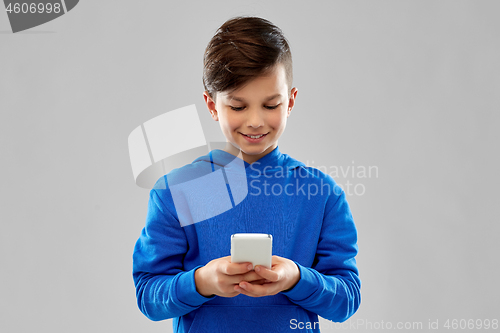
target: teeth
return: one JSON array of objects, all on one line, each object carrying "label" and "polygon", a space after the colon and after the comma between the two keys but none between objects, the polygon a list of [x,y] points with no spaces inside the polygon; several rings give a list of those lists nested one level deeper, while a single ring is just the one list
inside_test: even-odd
[{"label": "teeth", "polygon": [[264,134],[259,136],[255,136],[245,135],[245,136],[256,139],[256,138],[260,138],[260,137],[264,136]]}]

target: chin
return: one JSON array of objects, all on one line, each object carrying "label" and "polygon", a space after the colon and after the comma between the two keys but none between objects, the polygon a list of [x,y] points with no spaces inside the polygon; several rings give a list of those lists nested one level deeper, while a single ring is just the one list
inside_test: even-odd
[{"label": "chin", "polygon": [[269,147],[250,147],[252,148],[248,148],[244,150],[243,151],[248,155],[257,155],[262,153],[266,151]]}]

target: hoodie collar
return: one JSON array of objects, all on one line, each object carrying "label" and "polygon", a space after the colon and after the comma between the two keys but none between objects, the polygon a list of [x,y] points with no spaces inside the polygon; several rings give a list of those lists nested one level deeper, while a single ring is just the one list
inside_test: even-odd
[{"label": "hoodie collar", "polygon": [[[276,148],[256,161],[251,164],[245,161],[240,159],[239,163],[243,162],[246,170],[246,174],[273,174],[277,172],[282,172],[286,169],[292,169],[301,166],[305,166],[305,164],[292,158],[286,154],[282,154],[277,146]],[[195,160],[193,163],[204,161],[212,164],[212,169],[218,169],[225,166],[238,157],[231,154],[223,150],[217,149],[213,149],[210,153]]]}]

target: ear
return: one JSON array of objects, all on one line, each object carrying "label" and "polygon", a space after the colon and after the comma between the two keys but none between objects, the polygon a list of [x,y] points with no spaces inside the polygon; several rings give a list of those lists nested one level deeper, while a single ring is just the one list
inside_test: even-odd
[{"label": "ear", "polygon": [[294,87],[291,91],[289,100],[288,105],[287,116],[288,118],[294,106],[296,97],[297,95],[298,89]]},{"label": "ear", "polygon": [[212,118],[216,121],[220,120],[219,119],[218,116],[218,112],[217,112],[215,103],[207,91],[204,91],[203,96],[208,109],[210,112]]}]

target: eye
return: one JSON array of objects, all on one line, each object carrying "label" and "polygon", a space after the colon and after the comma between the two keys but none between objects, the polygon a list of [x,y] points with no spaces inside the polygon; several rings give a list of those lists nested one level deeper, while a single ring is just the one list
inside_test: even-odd
[{"label": "eye", "polygon": [[[230,108],[234,111],[241,111],[246,108],[244,107],[236,107],[230,106]],[[267,109],[272,110],[277,108],[280,104],[273,106],[263,106]]]},{"label": "eye", "polygon": [[230,106],[232,110],[237,111],[241,111],[245,108],[243,107],[236,107]]},{"label": "eye", "polygon": [[280,104],[273,106],[264,106],[268,109],[276,109]]}]

